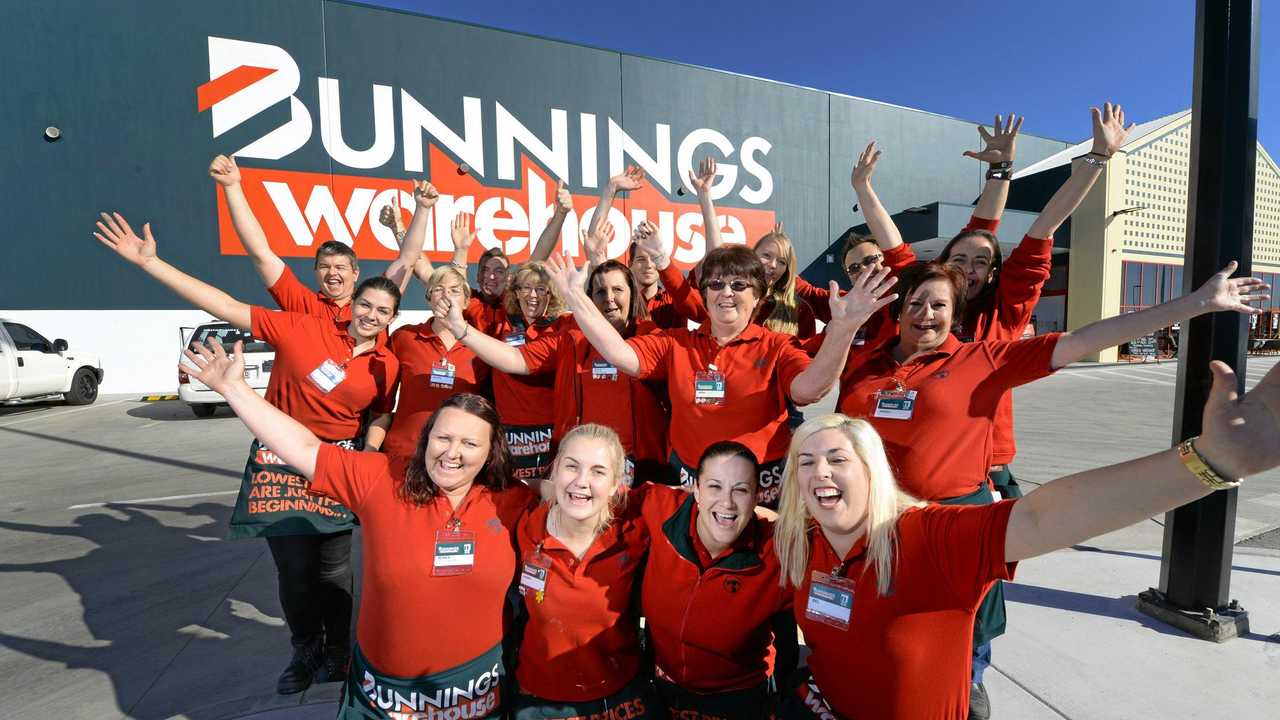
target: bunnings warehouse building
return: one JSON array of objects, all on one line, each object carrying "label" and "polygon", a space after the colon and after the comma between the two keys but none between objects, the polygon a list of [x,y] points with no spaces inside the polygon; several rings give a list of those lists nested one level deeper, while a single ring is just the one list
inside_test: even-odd
[{"label": "bunnings warehouse building", "polygon": [[[206,319],[91,238],[97,211],[118,209],[137,227],[151,221],[163,258],[249,302],[270,302],[235,235],[206,168],[216,153],[237,154],[249,198],[275,249],[308,283],[314,246],[332,238],[353,244],[365,275],[381,272],[395,253],[394,238],[377,221],[378,210],[399,192],[407,205],[410,178],[429,177],[441,191],[426,246],[436,260],[450,255],[447,227],[456,212],[475,212],[484,245],[500,244],[518,261],[546,222],[557,178],[565,181],[576,200],[562,240],[575,253],[578,232],[606,179],[633,162],[646,170],[648,187],[619,202],[611,216],[619,255],[634,223],[652,218],[680,264],[693,264],[704,252],[699,214],[684,178],[702,156],[715,156],[723,172],[714,191],[728,238],[749,242],[780,220],[795,240],[804,275],[816,283],[840,275],[832,245],[845,229],[862,224],[848,181],[850,165],[868,139],[878,139],[886,153],[876,176],[877,191],[923,257],[931,257],[964,223],[981,188],[983,167],[960,154],[979,143],[974,123],[919,110],[659,60],[342,2],[295,0],[173,4],[156,0],[103,4],[53,0],[0,5],[0,39],[7,79],[0,89],[0,127],[7,155],[6,216],[11,228],[0,273],[0,316],[102,356],[106,392],[165,392],[174,390],[181,329]],[[1074,219],[1056,238],[1055,272],[1035,320],[1042,332],[1158,301],[1176,290],[1185,202],[1188,120],[1185,114],[1144,124]],[[1013,246],[1081,150],[1072,143],[1025,134],[1019,141],[1019,173],[1001,235]],[[1280,184],[1275,165],[1260,148],[1254,271],[1280,273]],[[407,295],[405,321],[423,317],[421,288]],[[1255,331],[1275,334],[1277,305]],[[1079,113],[1081,138],[1089,132],[1086,108],[1062,109]]]}]

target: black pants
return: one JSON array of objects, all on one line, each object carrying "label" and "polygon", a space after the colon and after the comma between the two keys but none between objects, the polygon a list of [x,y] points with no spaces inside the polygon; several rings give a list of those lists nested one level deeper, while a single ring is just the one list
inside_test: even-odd
[{"label": "black pants", "polygon": [[330,534],[268,536],[267,540],[277,568],[280,601],[294,646],[299,646],[323,637],[328,645],[346,648],[349,643],[353,602],[353,582],[351,556],[352,534],[348,531]]}]

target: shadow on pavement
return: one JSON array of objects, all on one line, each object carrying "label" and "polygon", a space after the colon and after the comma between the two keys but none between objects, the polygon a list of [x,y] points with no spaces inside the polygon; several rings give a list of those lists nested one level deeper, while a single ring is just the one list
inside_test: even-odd
[{"label": "shadow on pavement", "polygon": [[219,404],[215,406],[215,415],[206,418],[196,416],[188,404],[181,401],[156,401],[128,409],[125,413],[132,417],[151,420],[166,421],[205,421],[217,418],[229,418],[235,416],[228,406]]},{"label": "shadow on pavement", "polygon": [[171,458],[132,451],[117,447],[97,444],[55,435],[35,432],[4,427],[0,427],[0,431],[56,442],[63,443],[87,449],[108,453],[139,460],[167,465],[187,470],[210,473],[229,477],[240,478],[243,474],[237,470],[189,462]]}]

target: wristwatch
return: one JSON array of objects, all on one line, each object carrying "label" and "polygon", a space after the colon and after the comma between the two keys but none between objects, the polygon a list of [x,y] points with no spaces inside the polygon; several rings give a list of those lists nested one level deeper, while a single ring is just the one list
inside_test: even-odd
[{"label": "wristwatch", "polygon": [[1177,448],[1179,457],[1184,466],[1206,486],[1214,490],[1231,489],[1241,485],[1242,479],[1226,479],[1213,470],[1195,448],[1194,440],[1198,438],[1194,437],[1181,442]]},{"label": "wristwatch", "polygon": [[1001,161],[1003,162],[991,163],[986,174],[986,179],[990,180],[995,179],[1008,181],[1012,179],[1012,161]]}]

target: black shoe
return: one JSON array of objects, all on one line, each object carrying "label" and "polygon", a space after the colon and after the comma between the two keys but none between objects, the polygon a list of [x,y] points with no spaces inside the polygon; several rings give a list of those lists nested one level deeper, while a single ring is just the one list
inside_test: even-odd
[{"label": "black shoe", "polygon": [[314,683],[342,682],[346,680],[350,655],[348,648],[344,646],[329,646],[324,648],[322,664],[314,676]]},{"label": "black shoe", "polygon": [[277,693],[283,695],[295,694],[305,690],[312,684],[315,674],[322,664],[320,640],[317,639],[295,647],[292,659],[279,678],[277,684]]},{"label": "black shoe", "polygon": [[971,688],[968,716],[969,720],[988,720],[990,717],[990,702],[985,687],[982,683],[972,683]]}]

